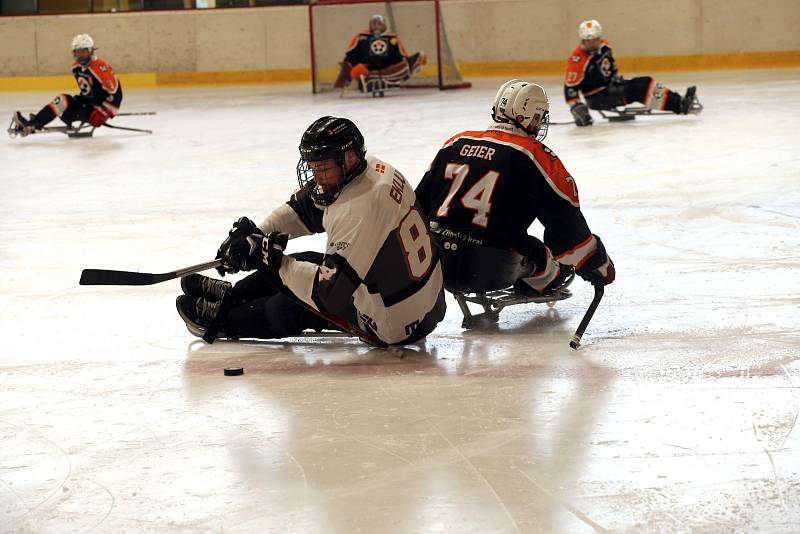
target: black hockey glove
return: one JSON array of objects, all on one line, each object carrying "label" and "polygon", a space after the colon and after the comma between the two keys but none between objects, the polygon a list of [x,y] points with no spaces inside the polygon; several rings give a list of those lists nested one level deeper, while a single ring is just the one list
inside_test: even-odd
[{"label": "black hockey glove", "polygon": [[595,235],[597,243],[597,249],[593,255],[587,259],[581,267],[576,272],[580,277],[594,285],[601,285],[603,286],[611,284],[615,279],[615,267],[613,262],[607,254],[604,246],[599,237]]},{"label": "black hockey glove", "polygon": [[288,243],[289,235],[275,231],[268,234],[264,239],[262,245],[262,261],[258,268],[265,269],[268,274],[279,277],[279,270],[281,266],[284,254]]},{"label": "black hockey glove", "polygon": [[231,274],[239,270],[230,270],[228,265],[225,264],[225,259],[229,254],[229,250],[232,242],[237,239],[244,238],[252,234],[259,234],[263,235],[263,233],[252,220],[245,216],[234,222],[228,236],[219,247],[215,259],[223,259],[223,264],[216,268],[220,275],[224,276],[226,272]]},{"label": "black hockey glove", "polygon": [[593,120],[590,114],[587,105],[581,102],[578,102],[571,107],[570,111],[575,121],[576,125],[580,127],[589,126],[593,124]]},{"label": "black hockey glove", "polygon": [[277,275],[281,265],[284,251],[288,241],[288,234],[282,234],[278,232],[273,232],[266,236],[259,232],[247,236],[233,239],[224,258],[224,262],[227,272],[249,271],[257,269],[261,269],[272,275]]}]

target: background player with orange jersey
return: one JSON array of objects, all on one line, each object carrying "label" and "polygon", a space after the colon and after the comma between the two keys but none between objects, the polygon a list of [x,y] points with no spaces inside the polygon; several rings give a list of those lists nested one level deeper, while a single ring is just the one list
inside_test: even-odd
[{"label": "background player with orange jersey", "polygon": [[26,119],[18,110],[12,118],[14,129],[23,136],[40,129],[58,117],[68,125],[76,121],[90,124],[94,127],[99,127],[118,113],[123,97],[121,85],[109,64],[104,60],[94,56],[95,49],[93,39],[87,34],[81,34],[74,37],[72,43],[73,62],[72,71],[81,93],[77,95],[60,94],[36,114]]},{"label": "background player with orange jersey", "polygon": [[[651,110],[671,111],[677,114],[690,113],[697,89],[693,86],[688,88],[684,97],[672,91],[648,76],[625,79],[618,73],[612,50],[607,40],[602,38],[602,27],[597,20],[588,20],[580,23],[578,33],[581,41],[567,60],[564,88],[565,99],[578,126],[588,126],[594,123],[587,109],[606,110],[636,102],[642,103]],[[585,105],[580,98],[581,94],[586,101]]]},{"label": "background player with orange jersey", "polygon": [[371,81],[379,79],[389,85],[397,85],[409,79],[420,70],[426,62],[426,57],[421,51],[409,56],[400,38],[394,33],[388,31],[383,15],[376,14],[370,18],[369,29],[356,34],[351,40],[344,58],[340,65],[340,71],[333,87],[344,88],[353,80],[360,82],[359,88],[364,92]]},{"label": "background player with orange jersey", "polygon": [[[542,86],[519,80],[509,80],[498,90],[492,110],[493,124],[485,130],[461,132],[449,139],[439,151],[416,190],[417,198],[426,215],[442,234],[468,243],[503,249],[512,249],[527,257],[532,264],[530,273],[513,284],[516,290],[530,296],[551,295],[571,282],[575,266],[580,276],[594,283],[609,284],[615,279],[615,269],[599,237],[592,234],[581,212],[576,184],[557,156],[541,142],[547,134],[549,102]],[[537,218],[545,228],[544,242],[526,233],[529,227]]]}]

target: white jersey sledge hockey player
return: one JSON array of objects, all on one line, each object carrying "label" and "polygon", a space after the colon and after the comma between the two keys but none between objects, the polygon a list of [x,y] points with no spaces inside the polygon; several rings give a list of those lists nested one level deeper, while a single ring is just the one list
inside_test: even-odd
[{"label": "white jersey sledge hockey player", "polygon": [[356,81],[361,91],[369,91],[372,83],[379,81],[383,84],[381,88],[388,86],[396,86],[409,79],[418,72],[426,62],[425,53],[419,52],[412,55],[408,54],[403,44],[395,33],[388,31],[383,15],[376,14],[370,18],[369,29],[357,33],[351,40],[343,60],[340,64],[340,71],[334,84],[334,88],[343,88],[350,84],[351,80]]},{"label": "white jersey sledge hockey player", "polygon": [[[585,20],[579,26],[578,33],[580,42],[573,51],[567,61],[564,86],[564,94],[576,124],[580,126],[588,126],[594,123],[587,109],[608,110],[637,101],[652,110],[670,111],[680,115],[692,112],[696,96],[696,86],[689,87],[683,96],[665,87],[651,77],[645,76],[625,79],[618,72],[609,42],[603,38],[602,28],[598,20]],[[585,103],[581,101],[581,95],[585,99]]]},{"label": "white jersey sledge hockey player", "polygon": [[[393,165],[366,154],[364,139],[356,125],[349,119],[325,116],[312,123],[302,136],[297,174],[300,190],[257,225],[245,217],[237,221],[218,251],[222,272],[257,271],[235,284],[195,274],[181,280],[184,294],[177,298],[178,311],[192,333],[203,336],[212,325],[219,325],[221,338],[279,338],[298,334],[309,328],[318,330],[329,326],[328,319],[349,332],[365,333],[386,345],[413,343],[427,336],[444,317],[445,309],[441,266],[437,250],[431,243],[427,221],[419,209],[413,189]],[[327,233],[326,253],[310,252],[284,256],[282,238]]]},{"label": "white jersey sledge hockey player", "polygon": [[[513,250],[525,257],[531,265],[530,273],[514,282],[514,288],[523,295],[536,297],[551,295],[567,286],[577,274],[594,284],[610,285],[615,279],[615,268],[600,238],[592,233],[581,211],[576,183],[557,156],[542,142],[548,130],[549,102],[542,86],[519,80],[511,80],[500,86],[492,110],[493,123],[486,129],[458,133],[444,143],[416,189],[418,200],[426,214],[442,236],[497,249]],[[535,219],[545,228],[543,242],[526,232]],[[445,265],[445,272],[451,272],[450,265]]]},{"label": "white jersey sledge hockey player", "polygon": [[123,97],[121,85],[108,62],[93,55],[96,49],[92,38],[86,34],[81,34],[74,37],[72,41],[73,64],[72,71],[78,85],[79,95],[60,94],[37,113],[26,118],[18,111],[12,116],[12,130],[17,134],[24,136],[39,130],[58,117],[69,126],[74,122],[87,123],[94,127],[99,127],[118,113]]}]

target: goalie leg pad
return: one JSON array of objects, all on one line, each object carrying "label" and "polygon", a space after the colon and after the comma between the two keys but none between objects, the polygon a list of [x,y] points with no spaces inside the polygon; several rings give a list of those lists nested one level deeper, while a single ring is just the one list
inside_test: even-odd
[{"label": "goalie leg pad", "polygon": [[414,76],[421,70],[423,66],[427,64],[427,60],[426,55],[422,52],[417,52],[417,53],[407,57],[406,59],[408,63],[410,71],[410,76]]},{"label": "goalie leg pad", "polygon": [[389,66],[381,70],[380,74],[383,80],[389,84],[398,84],[409,79],[412,74],[408,61],[405,60]]}]

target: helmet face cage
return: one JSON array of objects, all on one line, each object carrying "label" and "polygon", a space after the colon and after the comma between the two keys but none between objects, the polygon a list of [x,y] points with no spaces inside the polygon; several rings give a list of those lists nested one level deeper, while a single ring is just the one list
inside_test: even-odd
[{"label": "helmet face cage", "polygon": [[534,136],[537,141],[542,142],[546,137],[548,132],[549,126],[549,112],[545,112],[544,116],[542,118],[535,129],[531,134]]},{"label": "helmet face cage", "polygon": [[[383,16],[379,14],[375,14],[370,18],[369,25],[370,32],[374,34],[380,34],[386,31],[387,28],[385,20]],[[379,24],[380,28],[379,30],[375,28]]]},{"label": "helmet face cage", "polygon": [[341,168],[341,177],[335,185],[329,185],[323,186],[317,183],[314,171],[309,163],[311,161],[321,161],[319,160],[307,160],[301,155],[296,167],[298,182],[301,189],[308,189],[312,199],[317,205],[327,206],[333,203],[337,198],[348,181],[344,179],[345,175],[345,167],[344,163],[339,163],[338,158],[334,160],[334,166],[329,166],[322,170],[317,168],[316,174],[319,175],[321,171],[326,174],[331,171],[336,167]]},{"label": "helmet face cage", "polygon": [[[544,89],[537,85],[514,78],[502,85],[495,98],[495,102],[492,111],[492,117],[495,122],[515,125],[540,142],[546,137],[549,126],[549,103]],[[533,111],[526,111],[529,105],[534,105]]]},{"label": "helmet face cage", "polygon": [[[300,156],[296,169],[298,182],[301,189],[307,189],[313,201],[319,205],[328,206],[337,199],[344,187],[348,184],[366,168],[365,150],[363,137],[355,125],[350,120],[331,117],[324,117],[314,122],[305,132],[299,146]],[[346,153],[352,149],[360,160],[348,173],[346,162]],[[334,172],[338,168],[336,183],[330,183],[325,177],[330,172]],[[312,167],[311,162],[320,162],[331,160],[332,165],[316,165]],[[317,182],[321,177],[323,184]]]},{"label": "helmet face cage", "polygon": [[[79,34],[74,37],[71,44],[73,59],[84,66],[89,63],[95,50],[93,39],[87,34]],[[89,50],[89,55],[86,57],[80,57],[76,54],[78,50]]]}]

